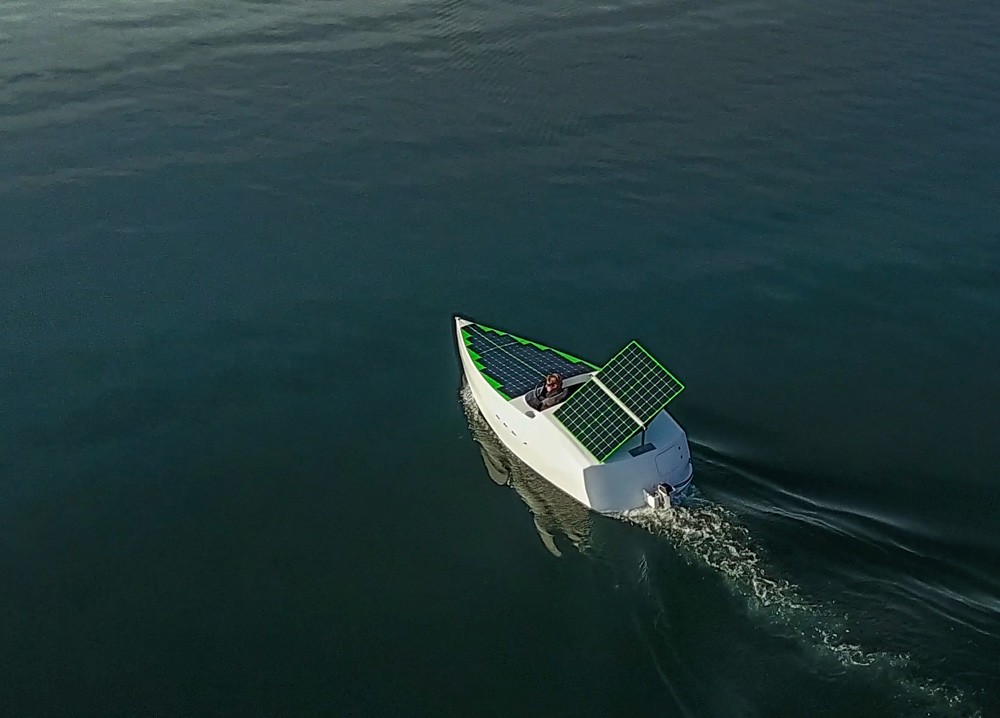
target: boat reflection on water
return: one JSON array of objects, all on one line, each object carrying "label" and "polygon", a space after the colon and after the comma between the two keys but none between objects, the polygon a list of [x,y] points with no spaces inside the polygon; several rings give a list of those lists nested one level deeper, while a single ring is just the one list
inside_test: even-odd
[{"label": "boat reflection on water", "polygon": [[479,444],[483,460],[491,480],[498,485],[512,487],[528,507],[533,517],[535,526],[546,549],[556,557],[563,555],[556,542],[557,536],[564,536],[578,551],[585,552],[590,548],[592,514],[588,509],[552,485],[520,460],[502,444],[478,409],[467,384],[463,381],[461,396],[463,406],[473,438]]}]

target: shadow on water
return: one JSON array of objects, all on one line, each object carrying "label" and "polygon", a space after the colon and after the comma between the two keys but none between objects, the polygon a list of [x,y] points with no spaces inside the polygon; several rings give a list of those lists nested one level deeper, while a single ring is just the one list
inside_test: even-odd
[{"label": "shadow on water", "polygon": [[[819,688],[813,706],[825,715],[840,714],[839,705],[832,706],[823,697],[833,681],[850,683],[851,701],[869,705],[855,715],[982,716],[963,691],[923,675],[913,656],[876,649],[852,638],[853,620],[828,602],[815,600],[772,568],[751,533],[734,512],[695,490],[683,506],[665,510],[639,509],[617,517],[621,523],[593,514],[533,471],[506,448],[481,415],[466,385],[460,395],[472,436],[479,445],[486,470],[494,484],[513,488],[529,509],[543,546],[555,557],[563,556],[565,543],[592,559],[607,565],[616,583],[631,586],[636,629],[677,708],[685,715],[721,714],[736,710],[753,715],[775,698],[758,689],[763,682],[779,688],[783,680],[814,680]],[[730,694],[715,701],[698,698],[699,664],[727,662],[717,652],[732,649],[734,664],[747,675],[722,692]],[[696,604],[706,596],[678,590],[707,581],[722,585],[730,600],[715,595],[706,603],[730,609],[725,619],[710,618],[711,610]],[[770,653],[768,668],[747,669],[745,663],[757,649]],[[617,523],[642,528],[643,533],[623,541],[613,528]],[[785,671],[782,681],[774,678]]]}]

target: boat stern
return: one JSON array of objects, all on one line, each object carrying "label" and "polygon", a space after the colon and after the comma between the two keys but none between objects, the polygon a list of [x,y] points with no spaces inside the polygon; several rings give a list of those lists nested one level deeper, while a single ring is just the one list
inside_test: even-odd
[{"label": "boat stern", "polygon": [[668,508],[681,500],[691,486],[693,474],[689,444],[684,430],[665,410],[648,427],[644,444],[639,436],[622,447],[604,463],[591,466],[585,470],[586,489],[593,509],[606,513],[619,513],[647,506],[655,508]]}]

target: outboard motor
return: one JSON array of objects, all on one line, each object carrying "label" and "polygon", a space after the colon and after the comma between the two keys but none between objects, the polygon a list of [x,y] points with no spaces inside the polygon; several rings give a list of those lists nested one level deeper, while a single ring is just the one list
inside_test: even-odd
[{"label": "outboard motor", "polygon": [[643,489],[643,493],[646,504],[653,509],[667,509],[671,508],[671,501],[672,487],[668,484],[662,483],[655,486],[651,491]]}]

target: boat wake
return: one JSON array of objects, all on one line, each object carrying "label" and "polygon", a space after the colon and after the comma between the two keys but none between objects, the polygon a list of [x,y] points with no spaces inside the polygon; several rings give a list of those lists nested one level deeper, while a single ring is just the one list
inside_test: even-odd
[{"label": "boat wake", "polygon": [[730,511],[701,497],[694,488],[685,505],[667,509],[640,509],[621,515],[620,518],[655,534],[669,538],[676,547],[722,574],[740,592],[751,597],[757,605],[790,611],[810,609],[789,582],[770,576],[761,557],[754,548],[748,530],[737,522]]},{"label": "boat wake", "polygon": [[698,494],[696,488],[686,505],[667,509],[640,509],[623,514],[619,518],[669,540],[689,561],[699,562],[720,574],[733,591],[746,598],[751,612],[765,618],[770,626],[780,634],[812,648],[823,658],[832,659],[847,669],[865,669],[894,689],[899,699],[918,706],[929,715],[974,717],[981,716],[981,710],[970,705],[963,691],[921,675],[912,656],[867,648],[851,638],[851,618],[803,595],[793,583],[773,575],[747,528],[741,525],[734,513]]}]

